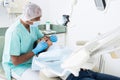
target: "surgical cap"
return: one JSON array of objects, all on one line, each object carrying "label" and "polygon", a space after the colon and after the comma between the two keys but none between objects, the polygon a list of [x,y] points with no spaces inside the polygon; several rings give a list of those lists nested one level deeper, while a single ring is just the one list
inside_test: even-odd
[{"label": "surgical cap", "polygon": [[23,10],[23,13],[21,19],[25,21],[27,21],[37,17],[41,16],[41,8],[37,5],[33,3],[29,3],[31,2],[27,3]]}]

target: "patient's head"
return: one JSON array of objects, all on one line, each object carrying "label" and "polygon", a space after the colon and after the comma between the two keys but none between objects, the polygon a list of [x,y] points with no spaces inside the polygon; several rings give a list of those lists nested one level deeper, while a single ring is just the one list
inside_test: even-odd
[{"label": "patient's head", "polygon": [[44,37],[38,40],[39,43],[41,40],[42,40],[46,42],[47,42],[49,48],[52,44],[52,41],[51,41],[49,36],[44,36]]},{"label": "patient's head", "polygon": [[52,41],[50,40],[49,36],[44,36],[44,37],[39,39],[34,42],[33,48],[35,48],[40,41],[45,41],[48,45],[48,47],[45,51],[52,45]]}]

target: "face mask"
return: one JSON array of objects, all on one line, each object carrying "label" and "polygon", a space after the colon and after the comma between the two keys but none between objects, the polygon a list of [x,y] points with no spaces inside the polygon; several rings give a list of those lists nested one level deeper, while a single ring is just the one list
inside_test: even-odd
[{"label": "face mask", "polygon": [[31,26],[30,24],[30,27],[38,27],[40,25],[40,21],[38,21],[34,22]]}]

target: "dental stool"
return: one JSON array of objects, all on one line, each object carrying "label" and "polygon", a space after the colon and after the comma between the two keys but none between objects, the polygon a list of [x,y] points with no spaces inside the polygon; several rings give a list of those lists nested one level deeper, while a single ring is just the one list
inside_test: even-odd
[{"label": "dental stool", "polygon": [[2,57],[4,45],[4,36],[0,36],[0,80],[2,79],[5,80],[5,76],[4,71],[2,67]]},{"label": "dental stool", "polygon": [[[4,39],[5,41],[4,37],[5,38],[4,36],[0,36],[0,80],[6,80],[5,74],[2,66],[2,58],[4,45]],[[13,78],[12,78],[12,80],[17,80]]]}]

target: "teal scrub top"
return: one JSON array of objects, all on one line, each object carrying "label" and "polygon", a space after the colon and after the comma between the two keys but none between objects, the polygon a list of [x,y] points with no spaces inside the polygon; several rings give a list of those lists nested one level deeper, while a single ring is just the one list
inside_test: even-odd
[{"label": "teal scrub top", "polygon": [[24,27],[23,23],[22,25],[19,19],[18,21],[17,21],[6,31],[5,38],[5,43],[3,55],[3,59],[2,61],[3,67],[5,71],[6,77],[7,75],[7,80],[11,80],[11,71],[14,71],[17,75],[21,76],[24,71],[31,67],[32,59],[32,58],[25,62],[16,66],[14,65],[13,64],[10,57],[11,55],[18,56],[23,55],[21,54],[26,54],[28,52],[32,51],[33,47],[33,43],[38,39],[43,37],[44,36],[40,30],[39,30],[37,26],[31,27],[30,28],[30,32],[28,32],[28,30]]}]

